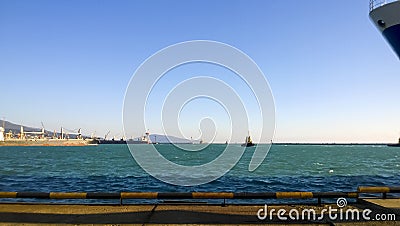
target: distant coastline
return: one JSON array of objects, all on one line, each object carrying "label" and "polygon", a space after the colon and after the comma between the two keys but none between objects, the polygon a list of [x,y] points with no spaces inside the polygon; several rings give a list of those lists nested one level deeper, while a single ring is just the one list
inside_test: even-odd
[{"label": "distant coastline", "polygon": [[[326,146],[333,145],[343,145],[341,146],[348,145],[381,145],[394,144],[397,142],[379,143],[355,142],[344,143],[340,142],[336,143],[337,142],[273,142],[272,145],[328,145]],[[172,136],[168,136],[159,134],[151,134],[150,139],[153,143],[166,144],[191,144],[192,142],[196,142],[193,144],[198,144],[198,141],[196,140],[191,141],[186,139]],[[21,125],[4,120],[1,122],[0,126],[5,125],[5,130],[8,131],[10,130],[15,133],[18,133]],[[26,129],[32,131],[39,131],[42,129],[40,128],[31,127],[22,125]],[[119,139],[115,141],[118,142],[125,144],[127,141],[120,141]],[[232,142],[228,144],[240,144],[240,142]],[[226,144],[223,142],[211,143],[214,144]],[[101,136],[96,138],[101,141],[102,140]],[[46,130],[46,133],[53,133],[50,131]],[[258,143],[261,144],[271,144],[269,143]],[[87,134],[84,138],[88,138]]]}]

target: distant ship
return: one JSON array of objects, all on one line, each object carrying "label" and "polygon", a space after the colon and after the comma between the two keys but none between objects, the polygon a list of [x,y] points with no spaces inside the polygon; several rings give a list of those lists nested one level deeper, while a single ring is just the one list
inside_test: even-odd
[{"label": "distant ship", "polygon": [[393,49],[400,59],[400,0],[370,0],[370,5],[369,7],[370,11],[369,15],[371,19],[375,25],[383,35],[390,44]]},{"label": "distant ship", "polygon": [[[99,140],[99,144],[148,144],[152,143],[150,139],[150,133],[148,132],[146,132],[145,135],[140,137],[136,139],[131,139],[125,140],[127,139],[122,138],[119,140],[117,140],[114,138],[110,140],[105,139]],[[156,144],[157,142],[153,143]]]},{"label": "distant ship", "polygon": [[43,127],[41,131],[34,132],[30,132],[24,131],[24,127],[21,125],[19,134],[14,134],[11,130],[6,133],[4,127],[0,127],[0,146],[76,146],[97,145],[98,143],[97,139],[86,138],[82,136],[80,128],[74,138],[70,138],[68,133],[64,133],[63,127],[59,137],[55,131],[52,137],[47,136]]},{"label": "distant ship", "polygon": [[398,143],[388,144],[387,145],[387,146],[394,147],[400,147],[400,139],[399,137]]},{"label": "distant ship", "polygon": [[244,143],[240,146],[247,147],[251,147],[256,145],[253,143],[251,138],[250,135],[248,136],[246,136],[245,143]]}]

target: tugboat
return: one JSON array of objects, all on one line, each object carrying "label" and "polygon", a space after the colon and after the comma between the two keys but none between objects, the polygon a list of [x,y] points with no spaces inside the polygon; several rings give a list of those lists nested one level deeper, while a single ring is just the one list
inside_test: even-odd
[{"label": "tugboat", "polygon": [[245,143],[244,143],[240,146],[247,147],[251,147],[256,145],[253,143],[251,138],[250,135],[248,136],[246,136]]}]

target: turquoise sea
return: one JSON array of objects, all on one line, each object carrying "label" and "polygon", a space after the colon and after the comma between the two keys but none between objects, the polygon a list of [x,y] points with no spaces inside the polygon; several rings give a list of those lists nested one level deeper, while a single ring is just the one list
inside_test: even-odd
[{"label": "turquoise sea", "polygon": [[[238,163],[228,174],[208,184],[190,187],[177,186],[164,183],[147,174],[135,161],[126,145],[100,145],[81,147],[0,147],[0,191],[77,192],[112,192],[135,191],[180,192],[205,191],[255,192],[298,191],[355,191],[358,186],[400,186],[400,148],[390,147],[383,145],[273,145],[267,157],[259,168],[253,172],[248,172],[248,166],[253,153],[249,147]],[[223,151],[225,145],[211,145],[205,150],[201,152],[187,152],[178,150],[169,144],[156,145],[159,152],[167,158],[180,164],[188,165],[205,163],[213,159]],[[143,148],[142,144],[134,147]]]}]

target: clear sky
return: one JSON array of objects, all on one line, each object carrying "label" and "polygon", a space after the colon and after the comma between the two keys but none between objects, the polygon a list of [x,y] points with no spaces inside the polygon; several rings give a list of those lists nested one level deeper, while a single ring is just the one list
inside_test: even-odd
[{"label": "clear sky", "polygon": [[[81,128],[88,134],[94,132],[101,137],[111,129],[111,135],[122,136],[122,108],[125,89],[136,68],[147,58],[160,49],[182,41],[203,39],[224,42],[241,50],[251,57],[261,68],[270,84],[275,99],[276,111],[276,142],[394,142],[400,134],[400,107],[399,103],[400,61],[368,18],[368,0],[348,0],[210,1],[42,1],[0,1],[0,116],[12,122],[39,127],[42,120],[48,130],[59,129],[60,125],[70,129]],[[161,133],[154,125],[150,132]],[[195,127],[191,133],[196,134],[199,128]],[[191,129],[186,123],[186,131]],[[208,103],[211,109],[214,104]]]}]

